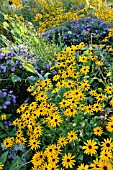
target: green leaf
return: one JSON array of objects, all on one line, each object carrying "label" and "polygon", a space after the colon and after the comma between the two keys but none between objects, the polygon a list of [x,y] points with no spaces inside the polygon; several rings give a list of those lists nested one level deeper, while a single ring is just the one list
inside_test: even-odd
[{"label": "green leaf", "polygon": [[44,76],[44,78],[48,78],[48,76],[52,73],[47,72]]},{"label": "green leaf", "polygon": [[2,134],[4,135],[0,135],[0,139],[4,139],[6,136],[7,138],[7,134]]},{"label": "green leaf", "polygon": [[18,57],[17,56],[13,57],[14,60],[18,60],[24,62],[25,62],[23,58],[22,57]]},{"label": "green leaf", "polygon": [[22,64],[24,68],[28,71],[32,73],[37,73],[38,75],[38,73],[32,65],[28,63],[23,62]]},{"label": "green leaf", "polygon": [[13,135],[14,137],[16,132],[16,127],[15,126],[9,134],[12,138]]},{"label": "green leaf", "polygon": [[21,78],[19,76],[13,75],[11,78],[12,81],[15,82],[21,81]]},{"label": "green leaf", "polygon": [[14,170],[19,170],[20,161],[20,157],[19,156],[15,156],[17,157],[12,161],[11,167],[10,165],[10,170],[16,169]]},{"label": "green leaf", "polygon": [[2,52],[5,53],[10,53],[10,50],[6,49],[3,49]]},{"label": "green leaf", "polygon": [[36,83],[36,81],[38,78],[34,76],[30,76],[27,78],[30,84],[33,84],[35,81]]},{"label": "green leaf", "polygon": [[2,162],[4,164],[6,162],[8,154],[8,151],[7,151],[5,152],[4,152],[0,158],[0,162]]},{"label": "green leaf", "polygon": [[40,74],[38,72],[38,77],[39,75],[40,80],[44,80],[44,77]]},{"label": "green leaf", "polygon": [[6,119],[8,119],[13,115],[11,114],[7,114],[6,117]]},{"label": "green leaf", "polygon": [[4,123],[0,122],[0,127],[3,128],[4,128],[3,124]]}]

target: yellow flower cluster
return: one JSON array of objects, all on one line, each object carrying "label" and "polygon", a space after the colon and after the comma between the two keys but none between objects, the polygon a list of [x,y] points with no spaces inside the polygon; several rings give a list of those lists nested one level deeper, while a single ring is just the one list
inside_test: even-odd
[{"label": "yellow flower cluster", "polygon": [[59,26],[64,23],[71,20],[75,19],[77,20],[84,16],[83,13],[84,13],[84,9],[79,10],[71,9],[68,11],[66,11],[66,7],[63,6],[62,2],[59,2],[55,4],[55,7],[52,7],[51,4],[47,3],[43,3],[44,9],[42,10],[41,11],[42,14],[37,13],[35,16],[35,20],[33,21],[37,21],[39,23],[39,27],[38,32],[43,32],[47,30],[48,29],[52,28],[54,25],[54,27]]},{"label": "yellow flower cluster", "polygon": [[[103,139],[103,137],[100,141],[100,137],[105,133],[102,126],[100,119],[97,125],[93,124],[93,127],[91,127],[90,131],[95,137],[91,139],[81,139],[85,141],[81,141],[83,145],[79,148],[86,154],[92,156],[98,152],[98,159],[92,161],[90,165],[85,165],[81,162],[82,164],[76,166],[78,151],[74,155],[68,151],[67,147],[73,145],[73,149],[76,150],[77,142],[79,143],[81,134],[76,128],[76,124],[86,132],[85,125],[80,126],[80,122],[77,122],[77,116],[82,117],[86,115],[94,117],[100,116],[99,114],[103,111],[103,107],[104,101],[108,100],[109,104],[113,105],[112,97],[113,93],[113,87],[107,83],[103,89],[94,89],[88,76],[92,69],[94,69],[93,66],[101,68],[104,64],[91,50],[85,50],[82,55],[80,52],[84,47],[85,49],[85,45],[82,41],[79,45],[73,45],[64,49],[60,52],[54,53],[56,63],[50,70],[56,70],[57,74],[53,76],[52,80],[48,78],[41,80],[37,80],[34,85],[31,85],[27,90],[34,97],[34,101],[29,104],[28,103],[24,103],[17,109],[17,113],[21,116],[13,121],[13,125],[18,127],[15,136],[16,137],[9,137],[4,140],[3,143],[6,148],[12,147],[16,144],[22,144],[27,146],[32,150],[34,154],[31,161],[33,165],[32,170],[36,170],[38,169],[42,170],[46,169],[55,170],[67,169],[77,167],[77,170],[85,169],[88,170],[88,168],[95,170],[95,166],[98,170],[105,169],[106,166],[110,170],[113,168],[111,162],[113,158],[112,154],[113,148],[113,142],[111,138]],[[104,122],[104,128],[108,133],[113,133],[113,117]],[[92,100],[92,102],[88,102],[89,96]],[[80,54],[77,56],[78,52]],[[60,130],[60,135],[58,130]],[[96,136],[97,142],[95,139]]]},{"label": "yellow flower cluster", "polygon": [[17,4],[15,5],[21,4],[21,0],[10,0],[13,4]]},{"label": "yellow flower cluster", "polygon": [[101,5],[100,8],[95,10],[95,16],[96,16],[101,19],[107,21],[105,22],[109,22],[113,23],[113,14],[112,16],[113,12],[113,8],[110,8],[104,5]]}]

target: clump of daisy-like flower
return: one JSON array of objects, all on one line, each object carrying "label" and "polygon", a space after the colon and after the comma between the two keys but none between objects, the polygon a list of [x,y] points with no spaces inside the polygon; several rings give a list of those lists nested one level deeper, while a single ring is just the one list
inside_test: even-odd
[{"label": "clump of daisy-like flower", "polygon": [[[82,42],[78,45],[72,45],[71,47],[67,47],[60,52],[54,53],[55,63],[50,69],[51,71],[55,71],[55,75],[36,80],[35,83],[30,85],[27,90],[31,95],[33,99],[32,101],[23,103],[17,110],[18,117],[13,121],[13,124],[16,128],[15,136],[11,136],[4,139],[3,144],[7,150],[16,145],[24,145],[31,154],[28,167],[32,168],[33,170],[40,169],[40,170],[47,169],[61,170],[66,169],[78,169],[76,170],[86,169],[99,170],[107,168],[108,170],[112,170],[112,161],[113,157],[112,153],[113,149],[112,130],[112,125],[113,119],[109,110],[112,105],[113,85],[112,87],[110,75],[105,81],[104,77],[108,75],[111,70],[111,65],[106,63],[106,58],[102,58],[98,53],[98,47],[103,53],[101,54],[105,55],[103,51],[103,46],[92,46],[88,47]],[[107,47],[106,51],[111,55]],[[102,73],[104,69],[106,72]]]}]

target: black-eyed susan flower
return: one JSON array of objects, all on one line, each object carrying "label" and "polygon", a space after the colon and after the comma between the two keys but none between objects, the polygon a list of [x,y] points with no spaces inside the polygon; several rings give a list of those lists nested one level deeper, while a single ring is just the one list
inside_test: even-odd
[{"label": "black-eyed susan flower", "polygon": [[60,75],[56,74],[58,75],[56,75],[53,77],[53,81],[58,81],[60,79]]},{"label": "black-eyed susan flower", "polygon": [[3,170],[4,165],[1,161],[0,164],[0,170]]},{"label": "black-eyed susan flower", "polygon": [[88,66],[83,66],[80,70],[81,73],[85,74],[89,72],[90,67]]},{"label": "black-eyed susan flower", "polygon": [[109,151],[113,149],[113,143],[111,138],[109,139],[108,137],[106,140],[105,138],[101,145],[102,146],[102,150],[108,150],[106,151],[110,150]]},{"label": "black-eyed susan flower", "polygon": [[90,164],[91,170],[95,170],[99,168],[99,158],[95,158],[97,159],[92,161],[94,162]]},{"label": "black-eyed susan flower", "polygon": [[7,118],[6,114],[2,114],[4,115],[1,115],[1,119],[4,120],[6,120],[6,116]]},{"label": "black-eyed susan flower", "polygon": [[113,156],[112,157],[112,152],[107,150],[102,150],[100,154],[100,159],[105,161],[108,160],[108,161],[112,160]]},{"label": "black-eyed susan flower", "polygon": [[38,152],[40,151],[36,152],[32,158],[31,163],[32,161],[33,165],[37,167],[38,166],[42,165],[43,162],[44,164],[44,160],[45,156],[43,152],[41,151],[42,152]]},{"label": "black-eyed susan flower", "polygon": [[71,142],[75,141],[77,139],[77,135],[76,132],[72,131],[70,131],[69,133],[68,131],[67,138],[69,142]]},{"label": "black-eyed susan flower", "polygon": [[8,137],[4,139],[3,144],[4,145],[6,149],[14,146],[15,142],[14,141],[14,137]]},{"label": "black-eyed susan flower", "polygon": [[69,100],[63,99],[62,100],[59,104],[60,108],[65,108],[69,106],[70,104]]},{"label": "black-eyed susan flower", "polygon": [[55,164],[57,164],[59,161],[59,159],[57,155],[55,154],[56,155],[52,155],[48,156],[48,160],[47,158],[48,162],[48,163]]},{"label": "black-eyed susan flower", "polygon": [[113,106],[113,98],[112,98],[109,103],[110,103],[111,106]]},{"label": "black-eyed susan flower", "polygon": [[95,56],[90,56],[90,60],[94,61],[95,60],[99,57]]},{"label": "black-eyed susan flower", "polygon": [[88,170],[89,168],[89,166],[88,165],[84,165],[84,163],[82,164],[79,166],[78,166],[77,170]]},{"label": "black-eyed susan flower", "polygon": [[102,109],[102,105],[99,103],[95,103],[93,106],[93,110],[96,112],[103,110]]},{"label": "black-eyed susan flower", "polygon": [[94,110],[93,109],[92,105],[89,105],[85,107],[85,111],[90,114],[93,113]]},{"label": "black-eyed susan flower", "polygon": [[106,93],[111,94],[112,94],[113,90],[113,87],[112,87],[108,85],[107,85],[104,90]]},{"label": "black-eyed susan flower", "polygon": [[88,57],[84,56],[79,56],[79,62],[87,63],[86,62],[88,61]]},{"label": "black-eyed susan flower", "polygon": [[92,156],[94,154],[97,152],[98,146],[96,146],[96,142],[93,140],[87,140],[87,144],[85,141],[84,144],[86,145],[81,148],[85,149],[84,153],[85,153]]},{"label": "black-eyed susan flower", "polygon": [[76,161],[72,158],[75,158],[75,156],[72,156],[72,153],[68,153],[66,156],[66,154],[62,157],[62,161],[63,167],[67,168],[66,169],[74,167],[73,166],[73,164],[74,166]]},{"label": "black-eyed susan flower", "polygon": [[59,170],[58,165],[50,163],[48,165],[48,170]]},{"label": "black-eyed susan flower", "polygon": [[108,131],[112,133],[113,133],[113,121],[109,121],[107,124],[106,128],[107,130]]},{"label": "black-eyed susan flower", "polygon": [[99,161],[99,166],[98,170],[112,170],[113,168],[112,164],[108,161]]},{"label": "black-eyed susan flower", "polygon": [[58,142],[58,146],[63,147],[64,145],[65,147],[68,142],[66,138],[67,137],[59,137],[57,144]]},{"label": "black-eyed susan flower", "polygon": [[97,102],[105,100],[105,95],[101,94],[97,94],[95,97],[97,100]]},{"label": "black-eyed susan flower", "polygon": [[90,89],[90,83],[89,85],[87,80],[83,82],[81,82],[81,88],[82,90],[86,90]]},{"label": "black-eyed susan flower", "polygon": [[63,121],[59,113],[58,115],[57,115],[53,115],[53,119],[48,119],[48,124],[49,126],[54,128],[55,127],[58,125],[59,127],[62,122]]},{"label": "black-eyed susan flower", "polygon": [[56,149],[55,151],[56,145],[52,144],[53,145],[50,145],[46,148],[44,152],[45,156],[48,156],[46,157],[51,156],[56,154]]},{"label": "black-eyed susan flower", "polygon": [[92,90],[89,92],[91,96],[96,96],[97,94],[96,90]]},{"label": "black-eyed susan flower", "polygon": [[38,140],[34,138],[35,139],[29,140],[29,142],[28,147],[29,145],[32,150],[34,149],[35,151],[37,148],[41,148],[40,147],[41,142]]},{"label": "black-eyed susan flower", "polygon": [[100,66],[104,65],[102,61],[97,60],[95,63],[96,63],[96,65]]},{"label": "black-eyed susan flower", "polygon": [[102,135],[103,131],[101,127],[98,126],[94,128],[93,131],[94,134],[100,136]]}]

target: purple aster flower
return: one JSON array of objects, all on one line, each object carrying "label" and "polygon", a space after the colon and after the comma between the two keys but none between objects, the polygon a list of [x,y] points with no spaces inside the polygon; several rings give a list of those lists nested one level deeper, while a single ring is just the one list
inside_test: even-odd
[{"label": "purple aster flower", "polygon": [[13,99],[13,103],[16,104],[16,99]]},{"label": "purple aster flower", "polygon": [[19,68],[22,68],[24,66],[20,65],[19,64]]},{"label": "purple aster flower", "polygon": [[5,66],[1,65],[1,67],[3,70],[3,72],[7,72],[6,71],[7,66]]},{"label": "purple aster flower", "polygon": [[3,109],[7,109],[7,105],[3,105],[2,107]]},{"label": "purple aster flower", "polygon": [[8,99],[5,103],[6,106],[7,104],[7,106],[11,104],[11,103]]},{"label": "purple aster flower", "polygon": [[10,127],[7,125],[4,127],[7,129]]},{"label": "purple aster flower", "polygon": [[15,67],[12,67],[11,70],[12,72],[15,71]]},{"label": "purple aster flower", "polygon": [[9,126],[12,126],[12,122],[10,120],[8,123]]},{"label": "purple aster flower", "polygon": [[8,92],[3,92],[2,95],[2,97],[6,97],[7,93]]},{"label": "purple aster flower", "polygon": [[4,123],[2,124],[7,125],[7,121],[6,120],[2,122]]},{"label": "purple aster flower", "polygon": [[38,71],[42,70],[37,66],[35,66],[35,69]]}]

